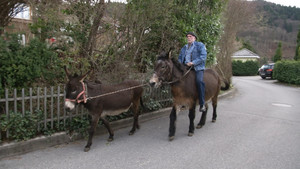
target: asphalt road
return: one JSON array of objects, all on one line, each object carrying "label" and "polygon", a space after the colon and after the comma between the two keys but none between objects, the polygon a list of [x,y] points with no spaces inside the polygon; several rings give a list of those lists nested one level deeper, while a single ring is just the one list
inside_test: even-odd
[{"label": "asphalt road", "polygon": [[[141,129],[131,137],[128,134],[130,127],[119,130],[115,132],[115,140],[110,143],[105,142],[109,135],[104,135],[96,136],[90,151],[86,153],[83,149],[86,143],[85,139],[68,144],[58,146],[0,160],[0,169],[7,169],[95,169],[134,169],[138,168],[145,169],[223,169],[300,169],[300,88],[282,85],[273,80],[263,80],[257,76],[255,77],[233,77],[233,83],[237,91],[229,97],[219,100],[218,109],[218,117],[216,123],[210,123],[212,113],[210,108],[206,125],[201,129],[197,129],[193,137],[188,137],[188,120],[187,111],[182,111],[178,117],[176,137],[172,142],[168,142],[168,133],[169,117],[164,117],[146,122],[141,124]],[[197,123],[201,117],[198,113],[196,119]]]}]

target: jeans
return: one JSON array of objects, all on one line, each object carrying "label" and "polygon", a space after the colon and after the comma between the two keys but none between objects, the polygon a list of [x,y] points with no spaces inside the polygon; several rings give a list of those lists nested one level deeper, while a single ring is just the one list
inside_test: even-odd
[{"label": "jeans", "polygon": [[203,106],[205,103],[205,84],[203,80],[204,70],[198,70],[200,71],[195,71],[196,75],[196,84],[198,92],[199,102],[200,106]]}]

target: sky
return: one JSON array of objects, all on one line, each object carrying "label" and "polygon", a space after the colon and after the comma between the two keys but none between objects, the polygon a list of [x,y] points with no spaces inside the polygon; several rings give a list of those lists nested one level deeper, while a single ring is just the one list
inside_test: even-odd
[{"label": "sky", "polygon": [[297,6],[295,7],[300,8],[300,0],[264,0],[266,1],[282,5],[287,6],[293,6],[291,7]]}]

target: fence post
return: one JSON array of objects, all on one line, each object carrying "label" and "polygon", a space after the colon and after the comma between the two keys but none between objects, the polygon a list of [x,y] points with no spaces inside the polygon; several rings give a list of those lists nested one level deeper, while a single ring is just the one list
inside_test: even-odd
[{"label": "fence post", "polygon": [[53,119],[54,121],[53,116],[53,105],[54,107],[53,102],[53,85],[51,88],[51,109],[50,107],[51,111],[51,129],[53,129]]},{"label": "fence post", "polygon": [[14,96],[13,94],[14,98],[14,111],[16,114],[17,110],[17,91],[18,90],[14,89]]},{"label": "fence post", "polygon": [[32,98],[32,88],[29,89],[30,101],[30,112],[32,115],[33,111]]},{"label": "fence post", "polygon": [[37,110],[40,110],[40,87],[38,87],[37,90]]},{"label": "fence post", "polygon": [[23,118],[25,115],[25,97],[24,88],[22,88],[22,112]]},{"label": "fence post", "polygon": [[59,129],[60,123],[60,86],[58,86],[57,91],[57,119],[58,123],[57,126]]},{"label": "fence post", "polygon": [[[9,108],[8,95],[8,91],[9,93],[8,89],[5,89],[5,99],[6,111],[6,115],[8,119],[10,118],[9,115]],[[9,129],[7,129],[6,134],[6,138],[9,138]]]},{"label": "fence post", "polygon": [[[64,126],[65,128],[66,126],[66,111],[64,107],[63,112]],[[63,102],[65,102],[66,96],[65,89],[65,85],[64,88],[64,98]]]},{"label": "fence post", "polygon": [[47,87],[45,87],[44,90],[44,128],[46,131],[47,127]]}]

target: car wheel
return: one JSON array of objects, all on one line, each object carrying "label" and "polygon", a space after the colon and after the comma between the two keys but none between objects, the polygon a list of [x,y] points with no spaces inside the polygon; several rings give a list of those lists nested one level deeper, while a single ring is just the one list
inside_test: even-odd
[{"label": "car wheel", "polygon": [[262,79],[266,79],[266,77],[265,76],[261,76]]}]

